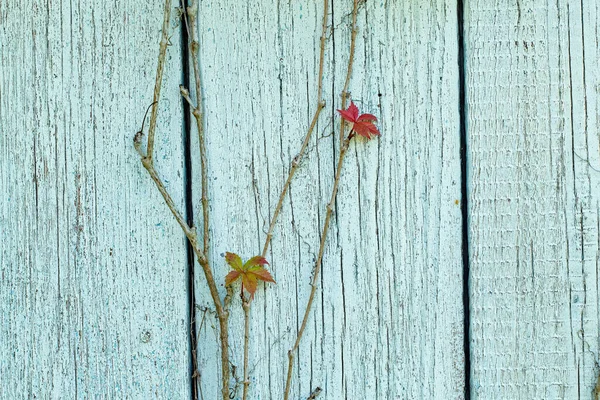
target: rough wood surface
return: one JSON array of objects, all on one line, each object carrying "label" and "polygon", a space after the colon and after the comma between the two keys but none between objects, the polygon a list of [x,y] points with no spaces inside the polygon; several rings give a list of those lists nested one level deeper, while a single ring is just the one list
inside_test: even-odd
[{"label": "rough wood surface", "polygon": [[[187,280],[186,255],[182,233],[140,163],[131,141],[142,121],[143,112],[151,100],[162,17],[162,4],[139,1],[61,2],[34,2],[26,7],[15,1],[0,3],[0,252],[0,399],[93,398],[122,399],[187,398],[190,392]],[[178,46],[171,46],[158,124],[156,162],[178,204],[183,200],[180,93],[180,63]],[[178,45],[179,39],[176,29],[171,42]]]},{"label": "rough wood surface", "polygon": [[597,381],[599,340],[598,309],[598,272],[600,192],[600,165],[598,119],[598,28],[599,7],[595,1],[501,1],[467,0],[465,16],[467,105],[470,262],[471,270],[472,398],[480,399],[590,399]]},{"label": "rough wood surface", "polygon": [[[292,398],[307,398],[318,385],[323,389],[320,399],[463,398],[464,379],[463,338],[457,42],[456,2],[452,1],[412,2],[367,2],[360,6],[356,61],[350,91],[360,109],[380,115],[381,139],[353,143],[346,161],[316,304],[299,352],[294,375]],[[223,277],[228,271],[222,255],[229,250],[248,258],[261,252],[270,217],[292,161],[306,131],[316,104],[316,78],[322,2],[251,1],[245,2],[200,2],[200,60],[205,91],[206,131],[209,160],[212,244],[211,253],[216,275]],[[350,13],[353,1],[335,1],[332,6],[326,54],[324,96],[327,103],[307,156],[295,178],[274,235],[272,250],[267,254],[277,284],[260,289],[252,306],[250,362],[250,398],[274,399],[283,397],[288,349],[292,346],[305,306],[327,200],[330,195],[337,152],[339,120],[336,115],[348,57]],[[205,283],[199,278],[196,285],[200,386],[203,399],[216,398],[218,392],[216,324]],[[239,381],[237,395],[241,397],[243,314],[238,295],[232,305],[231,330],[232,358]],[[199,175],[194,171],[196,216],[201,216]]]}]

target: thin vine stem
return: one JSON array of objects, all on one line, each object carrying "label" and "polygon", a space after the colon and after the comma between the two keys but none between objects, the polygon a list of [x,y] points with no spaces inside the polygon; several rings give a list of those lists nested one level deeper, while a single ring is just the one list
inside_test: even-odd
[{"label": "thin vine stem", "polygon": [[313,276],[311,283],[311,290],[304,314],[302,322],[293,346],[288,353],[288,364],[287,375],[284,399],[287,400],[289,397],[289,392],[291,387],[292,373],[295,355],[298,348],[307,324],[312,305],[318,285],[318,280],[322,264],[326,241],[334,205],[337,194],[344,159],[348,149],[350,141],[354,136],[354,132],[352,130],[349,135],[344,141],[340,150],[336,171],[334,183],[330,200],[327,206],[324,224],[322,231],[318,255]]},{"label": "thin vine stem", "polygon": [[[352,19],[351,39],[350,46],[350,51],[349,58],[344,86],[342,90],[341,97],[341,101],[342,109],[347,109],[348,90],[352,72],[354,59],[355,47],[357,31],[357,22],[358,4],[358,0],[354,0],[353,6]],[[345,128],[346,126],[346,122],[342,117],[340,124],[340,147],[344,139]]]},{"label": "thin vine stem", "polygon": [[300,150],[294,158],[292,162],[288,176],[281,192],[276,206],[271,219],[262,252],[262,256],[266,257],[278,217],[280,213],[286,195],[289,189],[292,179],[296,172],[299,164],[303,157],[322,110],[326,106],[322,98],[322,85],[324,66],[324,58],[327,27],[327,23],[329,4],[328,0],[323,0],[323,10],[322,27],[320,41],[319,70],[317,80],[318,84],[317,93],[317,107],[302,144]]},{"label": "thin vine stem", "polygon": [[[284,400],[288,400],[291,387],[294,359],[307,324],[317,287],[329,226],[336,197],[344,159],[349,146],[350,141],[354,135],[353,130],[344,140],[346,125],[342,117],[340,128],[340,151],[337,164],[334,184],[330,201],[327,206],[326,215],[322,232],[318,255],[311,283],[311,290],[307,304],[304,313],[302,323],[293,346],[288,352],[288,365],[286,383],[284,395]],[[356,25],[358,9],[358,0],[354,0],[353,4],[350,52],[345,83],[342,92],[342,109],[346,109],[347,105],[348,89],[351,76],[354,57],[355,46],[357,29]]]},{"label": "thin vine stem", "polygon": [[204,243],[204,252],[208,254],[209,248],[209,222],[207,162],[203,115],[201,75],[200,74],[198,52],[199,54],[199,43],[197,27],[198,1],[192,0],[192,4],[187,9],[186,13],[189,18],[189,25],[191,40],[189,47],[193,65],[196,97],[196,106],[193,108],[192,113],[196,120],[200,151],[202,184],[201,185],[202,195],[201,199],[203,212]]}]

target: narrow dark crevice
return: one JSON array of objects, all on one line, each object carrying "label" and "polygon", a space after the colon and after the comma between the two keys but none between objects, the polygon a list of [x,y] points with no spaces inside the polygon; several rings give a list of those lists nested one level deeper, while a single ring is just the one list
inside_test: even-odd
[{"label": "narrow dark crevice", "polygon": [[[190,363],[188,373],[190,378],[191,390],[191,400],[198,400],[198,379],[196,351],[197,347],[197,329],[195,315],[194,267],[194,253],[190,243],[186,239],[187,265],[188,286],[187,288],[189,311],[188,319],[189,337]],[[193,219],[194,213],[193,206],[192,175],[191,140],[191,117],[189,104],[181,97],[183,109],[183,137],[184,175],[183,179],[184,189],[185,212],[187,224],[193,226]],[[189,37],[184,18],[185,14],[182,13],[180,24],[181,39],[180,43],[181,51],[182,83],[186,88],[190,88],[190,70],[189,49],[188,45]],[[188,4],[188,0],[181,0],[181,5],[187,9]]]},{"label": "narrow dark crevice", "polygon": [[469,297],[470,275],[468,203],[467,166],[466,92],[465,65],[466,61],[465,52],[464,21],[464,0],[457,0],[458,42],[459,95],[460,139],[461,181],[461,203],[462,225],[462,251],[463,273],[463,310],[464,316],[463,327],[464,373],[464,390],[465,400],[471,399],[471,360],[470,337],[470,295]]}]

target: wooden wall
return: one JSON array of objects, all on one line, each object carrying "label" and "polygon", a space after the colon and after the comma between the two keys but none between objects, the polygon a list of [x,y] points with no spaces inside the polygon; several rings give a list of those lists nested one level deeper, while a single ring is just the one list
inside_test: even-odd
[{"label": "wooden wall", "polygon": [[[316,301],[293,370],[292,399],[306,399],[317,386],[324,389],[318,399],[592,399],[598,375],[599,323],[600,172],[598,7],[595,1],[503,0],[368,0],[359,7],[357,44],[350,93],[360,110],[378,115],[381,138],[353,141],[346,158]],[[101,0],[92,4],[62,1],[0,2],[0,399],[84,398],[181,399],[192,396],[190,318],[196,319],[198,350],[198,391],[200,399],[216,399],[220,392],[218,330],[206,284],[196,264],[195,305],[190,304],[189,273],[184,236],[143,167],[131,141],[152,98],[163,3]],[[260,252],[280,192],[316,107],[321,1],[250,0],[245,2],[203,0],[199,12],[200,52],[207,141],[212,244],[209,256],[220,284],[228,270],[222,255],[228,250],[248,258]],[[250,361],[250,399],[282,399],[288,356],[304,311],[337,160],[340,98],[349,55],[352,0],[334,0],[329,9],[323,88],[326,105],[282,209],[267,258],[277,285],[260,286],[252,306]],[[198,142],[192,130],[191,171],[185,161],[183,112],[179,89],[183,74],[179,16],[174,10],[158,122],[155,160],[160,174],[181,210],[190,203],[198,220],[201,214]],[[241,399],[243,318],[239,296],[234,297],[230,326],[233,385]],[[191,173],[191,195],[185,191],[185,173]]]}]

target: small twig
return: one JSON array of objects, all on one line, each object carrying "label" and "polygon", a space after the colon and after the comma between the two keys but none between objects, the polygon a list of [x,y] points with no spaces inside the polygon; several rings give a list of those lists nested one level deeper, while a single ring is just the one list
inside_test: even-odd
[{"label": "small twig", "polygon": [[250,382],[248,372],[248,361],[249,341],[250,319],[250,300],[245,298],[242,292],[242,305],[244,312],[244,347],[243,370],[243,400],[247,399],[248,390]]},{"label": "small twig", "polygon": [[[221,363],[226,362],[225,367],[221,367],[223,371],[227,370],[227,375],[223,375],[227,378],[227,385],[223,387],[223,399],[228,400],[229,396],[229,377],[228,332],[228,311],[225,310],[219,296],[217,286],[211,269],[206,256],[199,245],[195,228],[189,227],[182,215],[177,209],[171,197],[157,173],[153,165],[153,161],[142,154],[142,163],[155,183],[164,200],[182,229],[189,241],[200,265],[202,267],[209,290],[215,306],[220,328],[221,358]],[[225,384],[225,377],[222,382]]]},{"label": "small twig", "polygon": [[274,229],[286,195],[291,183],[293,177],[298,167],[300,161],[304,154],[320,113],[324,107],[324,103],[320,102],[315,113],[307,134],[305,138],[299,153],[294,158],[291,165],[289,173],[283,188],[280,194],[279,199],[273,214],[263,248],[262,255],[265,258],[273,235]]},{"label": "small twig", "polygon": [[157,102],[152,102],[148,107],[144,115],[141,127],[139,131],[136,134],[134,138],[134,146],[136,146],[136,147],[141,145],[141,139],[144,133],[144,129],[145,121],[147,117],[148,113],[152,107]]},{"label": "small twig", "polygon": [[[149,157],[145,157],[142,152],[142,157],[141,161],[143,165],[156,185],[164,200],[170,210],[186,236],[193,245],[196,240],[196,235],[195,230],[188,225],[180,211],[178,209],[159,176],[153,164],[153,162]],[[203,254],[199,254],[198,258],[205,258]]]},{"label": "small twig", "polygon": [[154,144],[154,140],[156,125],[158,110],[158,102],[160,95],[163,74],[166,56],[166,50],[168,43],[168,35],[171,6],[171,0],[165,0],[165,4],[163,20],[162,35],[159,52],[157,69],[153,99],[153,103],[150,121],[147,146],[147,153],[146,157],[152,162]]},{"label": "small twig", "polygon": [[295,354],[299,346],[303,334],[306,327],[318,284],[318,279],[321,268],[329,226],[341,175],[343,161],[348,149],[350,141],[354,136],[354,132],[352,130],[349,135],[343,142],[338,159],[335,177],[331,198],[327,206],[325,220],[321,236],[319,251],[311,284],[311,290],[300,329],[299,329],[295,343],[288,353],[288,365],[286,385],[284,399],[288,399],[291,386],[292,372]]},{"label": "small twig", "polygon": [[319,387],[317,387],[310,395],[307,399],[308,400],[313,400],[317,398],[322,392],[322,389]]},{"label": "small twig", "polygon": [[322,30],[320,40],[319,70],[317,80],[318,84],[317,97],[317,106],[312,120],[302,144],[301,149],[294,158],[287,178],[283,188],[280,194],[279,199],[270,222],[268,231],[263,248],[262,255],[265,258],[273,235],[274,229],[286,195],[291,183],[292,179],[305,152],[321,112],[325,106],[322,96],[322,85],[324,65],[324,59],[328,11],[328,0],[323,0],[323,9]]}]

